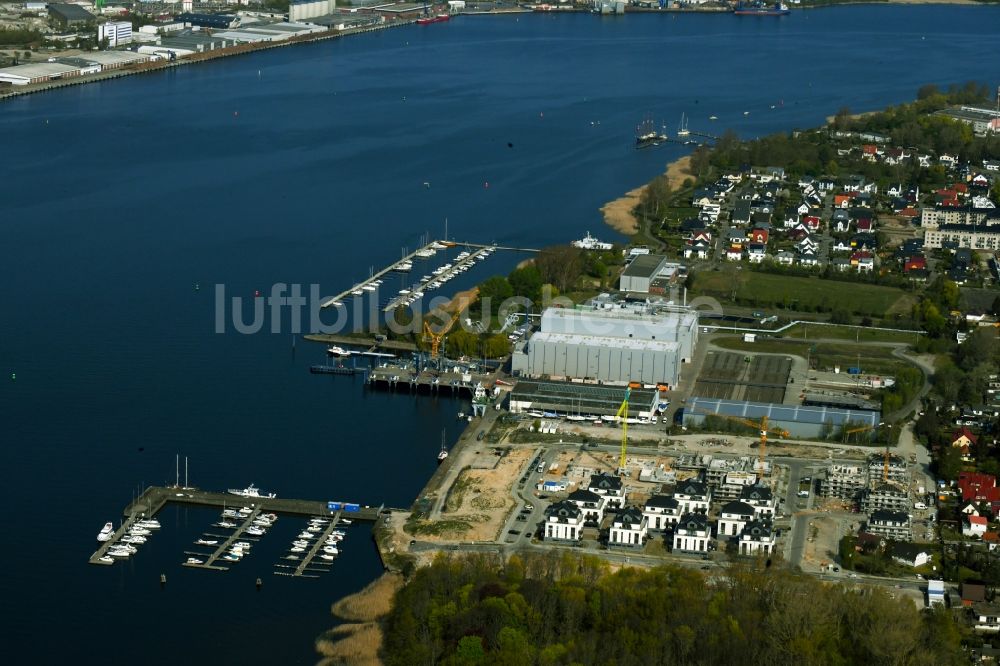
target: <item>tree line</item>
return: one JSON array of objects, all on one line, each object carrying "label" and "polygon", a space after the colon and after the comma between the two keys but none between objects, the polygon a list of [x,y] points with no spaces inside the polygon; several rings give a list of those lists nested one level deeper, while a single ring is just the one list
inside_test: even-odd
[{"label": "tree line", "polygon": [[545,554],[523,553],[505,561],[496,555],[441,556],[431,565],[418,570],[396,597],[393,609],[385,621],[381,657],[388,666],[430,664],[510,664],[514,666],[576,664],[853,664],[883,664],[946,665],[963,663],[960,630],[945,609],[921,613],[911,601],[883,588],[832,585],[761,562],[734,565],[709,577],[699,571],[668,564],[648,570],[624,568],[614,572],[599,558],[553,551]]}]

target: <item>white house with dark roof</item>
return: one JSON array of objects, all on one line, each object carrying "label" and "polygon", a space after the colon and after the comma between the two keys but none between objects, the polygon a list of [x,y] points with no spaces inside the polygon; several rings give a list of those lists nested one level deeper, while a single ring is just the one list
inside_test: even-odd
[{"label": "white house with dark roof", "polygon": [[711,500],[711,491],[707,484],[696,480],[681,481],[674,487],[673,497],[677,500],[679,509],[681,514],[690,513],[707,513]]},{"label": "white house with dark roof", "polygon": [[673,541],[673,551],[685,552],[708,553],[711,536],[710,528],[706,515],[699,513],[688,513],[683,516],[675,527]]},{"label": "white house with dark roof", "polygon": [[629,507],[617,514],[612,523],[609,533],[608,544],[613,545],[618,545],[639,547],[643,546],[647,537],[647,530],[648,526],[647,519],[643,512],[638,507]]},{"label": "white house with dark roof", "polygon": [[579,541],[582,537],[583,523],[583,514],[579,507],[569,501],[562,501],[551,505],[544,511],[546,519],[544,536],[545,540]]},{"label": "white house with dark roof", "polygon": [[900,563],[914,568],[923,566],[930,562],[932,556],[928,548],[922,545],[910,543],[895,543],[892,548],[891,555],[894,560]]},{"label": "white house with dark roof", "polygon": [[719,537],[724,536],[729,536],[736,537],[741,533],[745,525],[754,519],[755,513],[754,507],[744,502],[738,500],[729,502],[723,506],[720,511],[720,516],[717,522],[717,534]]},{"label": "white house with dark roof", "polygon": [[624,508],[626,497],[626,489],[622,482],[621,478],[607,474],[596,474],[591,477],[587,490],[598,495],[606,497],[606,508]]},{"label": "white house with dark roof", "polygon": [[577,506],[583,512],[583,519],[585,523],[592,523],[599,526],[603,519],[605,510],[607,503],[607,498],[585,489],[577,489],[571,493],[565,500]]},{"label": "white house with dark roof", "polygon": [[750,485],[743,488],[740,495],[740,501],[752,506],[754,510],[754,517],[759,518],[772,519],[776,512],[776,501],[770,488],[762,485]]},{"label": "white house with dark roof", "polygon": [[672,526],[677,524],[682,514],[679,508],[679,503],[674,497],[666,495],[654,495],[647,500],[644,506],[643,513],[647,520],[648,529],[659,530],[665,530]]},{"label": "white house with dark roof", "polygon": [[760,520],[754,520],[745,525],[739,536],[738,546],[740,555],[769,554],[774,553],[775,540],[774,531],[770,521]]}]

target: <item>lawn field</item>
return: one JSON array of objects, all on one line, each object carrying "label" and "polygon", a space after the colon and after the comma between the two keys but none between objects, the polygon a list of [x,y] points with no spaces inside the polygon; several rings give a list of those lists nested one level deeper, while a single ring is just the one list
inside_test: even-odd
[{"label": "lawn field", "polygon": [[713,344],[725,349],[751,352],[784,354],[808,358],[813,369],[826,370],[839,365],[844,372],[849,367],[860,365],[864,374],[877,374],[892,375],[904,362],[892,356],[892,348],[868,345],[860,345],[848,343],[812,343],[805,341],[782,339],[758,339],[754,342],[746,342],[740,337],[727,337],[713,340]]},{"label": "lawn field", "polygon": [[779,333],[780,337],[787,339],[809,340],[820,339],[838,339],[853,342],[883,342],[915,344],[921,335],[920,331],[906,332],[890,331],[852,326],[822,325],[813,325],[801,323]]},{"label": "lawn field", "polygon": [[898,288],[860,283],[841,282],[810,277],[789,276],[755,272],[744,269],[737,271],[704,271],[696,274],[693,289],[696,294],[710,296],[731,303],[735,286],[735,299],[739,304],[765,308],[781,306],[798,310],[814,310],[821,307],[823,311],[843,310],[856,314],[881,318],[889,314],[908,312],[915,301],[912,295]]}]

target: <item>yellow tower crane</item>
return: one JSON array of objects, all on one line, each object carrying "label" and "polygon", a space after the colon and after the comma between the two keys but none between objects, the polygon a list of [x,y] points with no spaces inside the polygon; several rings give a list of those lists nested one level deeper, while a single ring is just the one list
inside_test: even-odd
[{"label": "yellow tower crane", "polygon": [[[885,424],[881,422],[876,425],[869,425],[845,430],[845,440],[848,439],[851,434],[874,430]],[[890,455],[889,442],[887,442],[884,455],[883,470],[883,482],[887,482],[888,478],[890,462]]]},{"label": "yellow tower crane", "polygon": [[619,419],[622,425],[622,436],[618,473],[621,477],[626,475],[627,434],[628,426],[628,407],[631,391],[631,385],[626,388],[624,399],[619,408],[616,414],[616,418]]}]

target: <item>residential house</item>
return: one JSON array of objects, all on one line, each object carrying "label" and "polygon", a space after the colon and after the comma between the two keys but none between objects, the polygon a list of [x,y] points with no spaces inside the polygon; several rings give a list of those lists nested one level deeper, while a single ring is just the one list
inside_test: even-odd
[{"label": "residential house", "polygon": [[855,551],[867,554],[871,554],[875,552],[879,552],[886,547],[887,542],[884,536],[868,532],[862,529],[858,534],[855,546]]},{"label": "residential house", "polygon": [[988,522],[986,518],[982,516],[964,515],[962,519],[962,535],[969,537],[981,537],[987,530]]},{"label": "residential house", "polygon": [[701,553],[707,553],[710,545],[711,536],[707,518],[703,513],[689,513],[682,516],[675,528],[673,539],[673,551]]},{"label": "residential house", "polygon": [[1000,545],[1000,533],[993,531],[987,531],[982,535],[981,539],[984,544],[987,544],[989,552],[994,552]]},{"label": "residential house", "polygon": [[1000,605],[983,603],[973,604],[973,616],[975,620],[973,628],[976,632],[987,633],[995,633],[1000,632]]},{"label": "residential house", "polygon": [[904,272],[909,273],[915,270],[927,270],[927,264],[926,259],[922,254],[918,254],[908,257],[904,262]]},{"label": "residential house", "polygon": [[905,186],[899,183],[888,186],[886,194],[891,197],[901,197],[906,191]]},{"label": "residential house", "polygon": [[806,236],[796,244],[796,248],[801,252],[815,252],[818,250],[820,243],[814,236]]},{"label": "residential house", "polygon": [[619,508],[625,507],[626,494],[626,490],[620,477],[602,473],[598,474],[592,475],[589,485],[587,489],[592,492],[606,497],[607,501],[606,508]]},{"label": "residential house", "polygon": [[800,215],[805,215],[809,213],[813,208],[807,202],[803,201],[795,210]]},{"label": "residential house", "polygon": [[743,255],[742,250],[742,246],[733,244],[729,247],[726,252],[726,259],[730,261],[738,261],[742,260]]},{"label": "residential house", "polygon": [[636,507],[630,507],[618,513],[614,519],[610,528],[608,541],[609,545],[620,545],[638,547],[642,547],[647,537],[647,519],[641,510]]},{"label": "residential house", "polygon": [[679,521],[682,512],[680,511],[678,502],[674,497],[666,495],[653,495],[646,502],[644,508],[643,513],[647,520],[648,529],[659,530],[665,530],[674,525]]},{"label": "residential house", "polygon": [[878,510],[871,514],[867,526],[868,532],[884,536],[888,539],[899,541],[911,541],[912,537],[910,520],[907,513],[883,510]]},{"label": "residential house", "polygon": [[821,219],[817,216],[806,215],[802,218],[802,222],[810,233],[815,233],[820,229],[821,225]]},{"label": "residential house", "polygon": [[834,232],[841,233],[845,233],[851,231],[851,226],[850,219],[846,217],[831,218],[831,225]]},{"label": "residential house", "polygon": [[926,565],[931,559],[931,554],[925,546],[911,543],[895,543],[891,551],[892,559],[904,565],[909,566],[914,568]]},{"label": "residential house", "polygon": [[797,260],[800,265],[810,267],[818,266],[820,263],[815,251],[801,251],[797,256]]},{"label": "residential house", "polygon": [[768,229],[764,228],[754,228],[750,233],[748,238],[750,243],[764,244],[766,245],[768,241],[769,233]]},{"label": "residential house", "polygon": [[545,540],[578,541],[582,538],[583,524],[583,515],[579,507],[569,501],[563,501],[550,505],[545,511]]},{"label": "residential house", "polygon": [[766,245],[757,243],[752,243],[748,245],[748,258],[751,263],[762,263],[766,256]]},{"label": "residential house", "polygon": [[848,242],[843,240],[838,240],[832,245],[831,250],[833,252],[848,252],[852,249]]},{"label": "residential house", "polygon": [[745,525],[739,536],[738,546],[740,555],[752,555],[757,553],[770,554],[774,552],[775,538],[773,527],[769,521],[761,520],[753,520]]},{"label": "residential house", "polygon": [[787,212],[783,221],[783,227],[787,229],[795,228],[794,227],[799,224],[799,215],[792,211]]},{"label": "residential house", "polygon": [[969,607],[976,603],[981,603],[986,601],[986,585],[983,581],[975,580],[965,580],[960,585],[960,594],[962,606]]},{"label": "residential house", "polygon": [[[976,472],[961,472],[957,483],[963,502],[988,503],[993,515],[1000,515],[1000,489],[996,484],[996,480],[993,475]],[[978,515],[978,510],[974,510],[974,515]]]},{"label": "residential house", "polygon": [[703,240],[697,240],[693,241],[689,239],[686,242],[683,252],[683,257],[688,258],[707,259],[711,248],[710,244]]},{"label": "residential house", "polygon": [[826,177],[817,180],[816,185],[817,190],[822,193],[828,193],[833,191],[837,187],[837,183],[833,179]]},{"label": "residential house", "polygon": [[864,217],[862,218],[858,218],[857,221],[856,226],[859,233],[864,233],[869,234],[874,233],[875,229],[875,225],[871,218]]},{"label": "residential house", "polygon": [[673,497],[678,501],[679,509],[682,514],[689,513],[707,513],[711,500],[711,491],[707,484],[703,482],[694,480],[687,480],[679,483],[674,487]]},{"label": "residential house", "polygon": [[952,168],[956,165],[957,161],[957,157],[947,154],[943,154],[938,157],[938,163],[948,168]]},{"label": "residential house", "polygon": [[945,601],[944,583],[943,580],[928,580],[927,590],[928,606],[932,607],[936,605],[944,605]]},{"label": "residential house", "polygon": [[863,144],[861,147],[862,159],[865,159],[869,161],[876,161],[880,151],[877,145],[873,144]]},{"label": "residential house", "polygon": [[741,200],[736,202],[730,215],[730,224],[738,226],[749,224],[751,217],[751,213],[750,202],[745,200]]},{"label": "residential house", "polygon": [[852,268],[852,264],[849,258],[842,257],[834,257],[830,262],[833,269],[839,272],[846,272]]},{"label": "residential house", "polygon": [[875,236],[868,234],[862,234],[858,233],[851,237],[850,242],[851,247],[857,250],[867,250],[872,251],[876,249],[877,245]]},{"label": "residential house", "polygon": [[580,488],[570,493],[566,500],[579,508],[583,514],[583,520],[585,524],[599,526],[603,520],[604,514],[607,504],[607,498],[589,490]]},{"label": "residential house", "polygon": [[754,508],[755,518],[759,519],[764,518],[771,519],[775,515],[777,503],[770,488],[763,485],[750,485],[743,488],[740,494],[740,501],[750,505]]},{"label": "residential house", "polygon": [[975,447],[978,442],[977,436],[967,427],[964,426],[952,433],[951,442],[952,447],[956,447],[964,449]]},{"label": "residential house", "polygon": [[779,251],[776,255],[776,263],[783,265],[792,265],[794,262],[795,256],[792,252],[786,251]]},{"label": "residential house", "polygon": [[963,515],[972,515],[979,516],[980,514],[977,505],[975,501],[968,501],[963,503],[958,512]]},{"label": "residential house", "polygon": [[727,230],[725,240],[730,244],[737,244],[741,245],[750,241],[746,232],[740,229],[731,228]]},{"label": "residential house", "polygon": [[849,193],[845,194],[839,194],[834,196],[834,208],[846,209],[850,206],[852,201],[854,197],[854,193]]},{"label": "residential house", "polygon": [[874,269],[874,257],[870,252],[863,251],[852,254],[850,259],[851,265],[855,267],[859,273],[866,272],[872,272]]},{"label": "residential house", "polygon": [[717,534],[719,537],[726,536],[738,536],[746,525],[748,523],[754,519],[755,513],[754,507],[744,502],[736,500],[729,502],[723,506],[720,511],[720,516],[717,522]]}]

